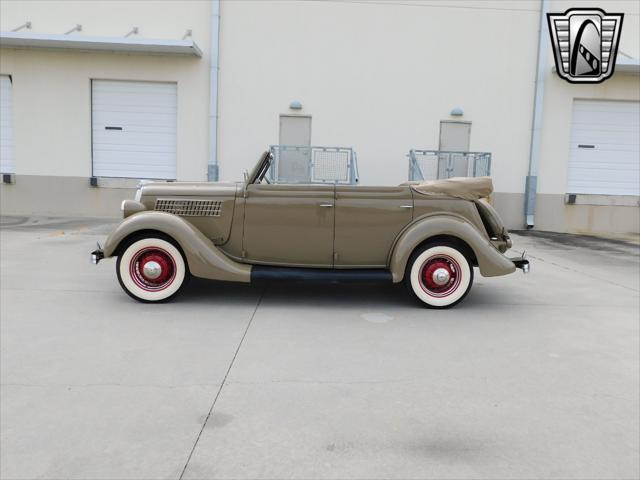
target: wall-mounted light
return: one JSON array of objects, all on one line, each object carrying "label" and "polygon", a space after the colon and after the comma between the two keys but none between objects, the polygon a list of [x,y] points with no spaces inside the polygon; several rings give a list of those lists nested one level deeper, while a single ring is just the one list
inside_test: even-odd
[{"label": "wall-mounted light", "polygon": [[464,114],[463,109],[459,107],[455,107],[451,110],[450,115],[453,116],[463,116]]},{"label": "wall-mounted light", "polygon": [[17,32],[23,29],[30,29],[32,28],[32,24],[31,21],[26,21],[25,23],[11,30],[13,32]]},{"label": "wall-mounted light", "polygon": [[80,24],[76,24],[76,26],[66,32],[65,31],[65,35],[68,35],[74,32],[81,32],[82,30],[82,25]]},{"label": "wall-mounted light", "polygon": [[139,28],[136,26],[134,26],[125,36],[126,39],[128,37],[135,34],[136,36],[139,32]]},{"label": "wall-mounted light", "polygon": [[300,110],[302,109],[302,105],[300,101],[296,100],[295,100],[290,103],[289,108],[293,110]]}]

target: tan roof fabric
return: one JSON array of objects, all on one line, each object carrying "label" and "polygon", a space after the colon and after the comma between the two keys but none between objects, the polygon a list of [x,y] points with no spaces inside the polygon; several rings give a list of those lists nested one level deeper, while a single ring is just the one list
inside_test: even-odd
[{"label": "tan roof fabric", "polygon": [[454,177],[452,178],[439,180],[420,182],[407,182],[402,185],[410,185],[414,192],[426,195],[441,195],[469,200],[475,200],[489,196],[493,190],[493,185],[490,177]]}]

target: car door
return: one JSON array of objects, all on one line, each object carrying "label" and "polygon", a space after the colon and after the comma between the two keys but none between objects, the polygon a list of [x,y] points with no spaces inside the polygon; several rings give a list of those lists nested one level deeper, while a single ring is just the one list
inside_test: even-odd
[{"label": "car door", "polygon": [[336,267],[386,267],[388,254],[396,237],[405,226],[412,221],[413,199],[409,186],[388,187],[336,186],[336,195],[334,263]]},{"label": "car door", "polygon": [[333,267],[334,199],[335,187],[331,185],[250,184],[246,189],[243,249],[244,258],[251,263],[257,263],[288,266],[323,267]]}]

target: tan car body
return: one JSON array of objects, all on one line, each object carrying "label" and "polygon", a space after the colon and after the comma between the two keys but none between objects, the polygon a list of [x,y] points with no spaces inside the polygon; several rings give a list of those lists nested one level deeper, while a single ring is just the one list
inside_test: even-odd
[{"label": "tan car body", "polygon": [[108,237],[102,251],[105,257],[117,256],[124,241],[134,234],[160,232],[170,237],[180,246],[191,274],[200,278],[250,283],[252,268],[256,265],[321,269],[384,269],[390,271],[393,283],[403,280],[408,259],[418,246],[435,237],[452,237],[465,243],[473,253],[474,261],[483,277],[510,274],[516,269],[514,261],[502,255],[512,244],[498,216],[488,204],[442,195],[422,195],[407,185],[392,187],[376,187],[324,184],[276,184],[254,183],[266,153],[244,183],[151,183],[142,185],[138,200],[123,201],[124,219]]}]

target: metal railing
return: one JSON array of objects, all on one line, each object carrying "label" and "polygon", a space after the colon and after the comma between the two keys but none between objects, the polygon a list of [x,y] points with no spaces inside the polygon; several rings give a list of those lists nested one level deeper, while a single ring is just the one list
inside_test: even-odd
[{"label": "metal railing", "polygon": [[342,147],[307,146],[285,145],[272,145],[270,149],[274,159],[269,172],[269,180],[274,183],[319,183],[342,184],[357,184],[359,180],[356,153],[352,148]]},{"label": "metal railing", "polygon": [[455,152],[432,150],[415,150],[411,149],[408,155],[409,159],[409,181],[417,181],[432,180],[455,177],[468,177],[489,176],[491,169],[491,153],[485,152]]}]

